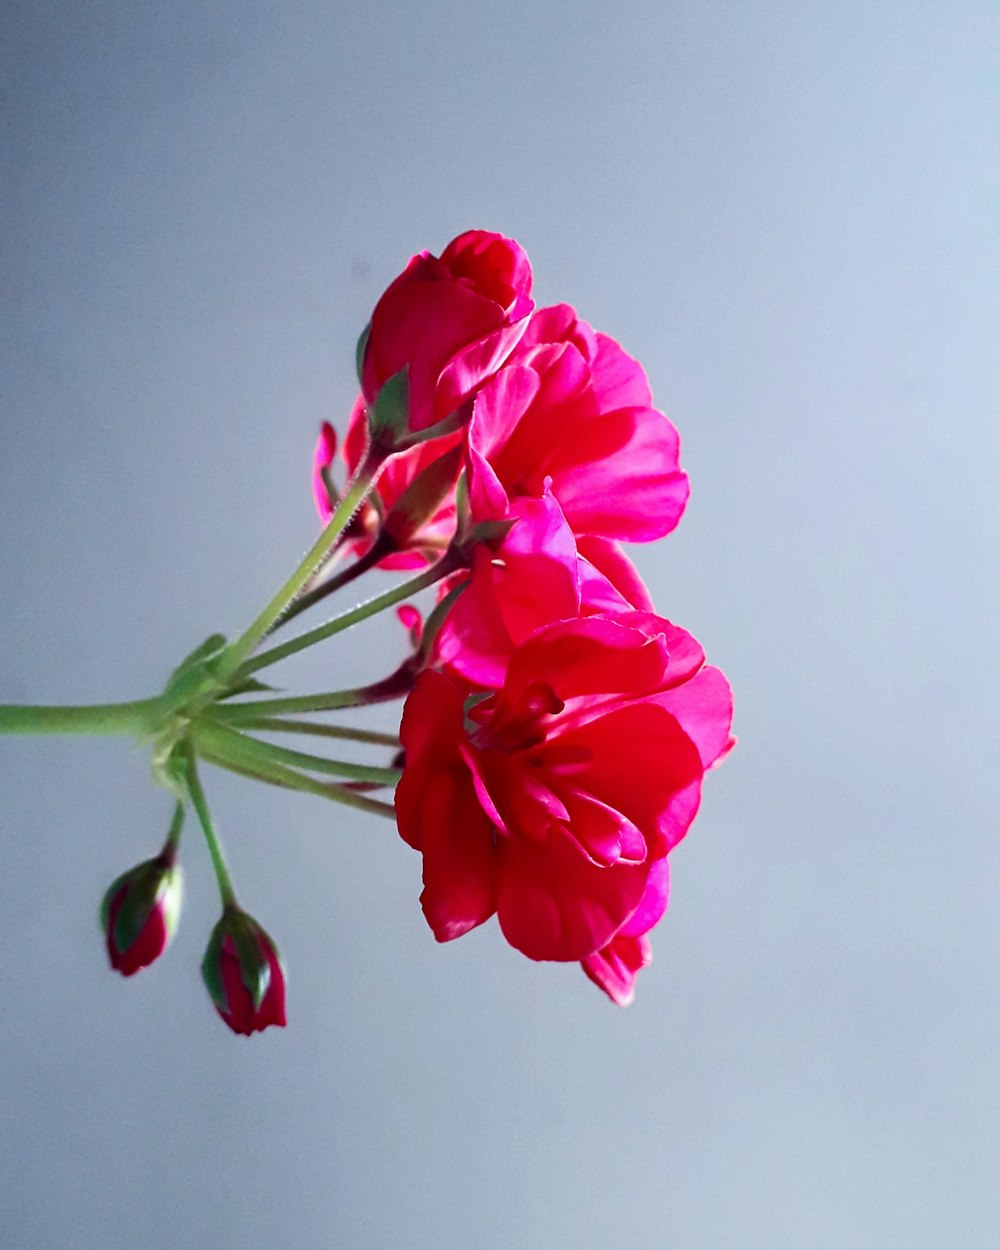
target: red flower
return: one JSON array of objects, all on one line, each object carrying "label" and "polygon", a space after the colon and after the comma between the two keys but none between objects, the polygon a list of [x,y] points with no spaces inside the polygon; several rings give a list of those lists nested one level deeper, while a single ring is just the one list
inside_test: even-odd
[{"label": "red flower", "polygon": [[423,854],[423,912],[440,942],[458,937],[496,913],[507,941],[533,959],[591,961],[613,943],[643,906],[655,866],[683,836],[695,814],[702,775],[728,748],[731,701],[727,683],[719,670],[703,667],[703,652],[691,636],[662,619],[636,612],[556,622],[514,648],[501,690],[468,698],[469,689],[435,670],[422,673],[405,706],[401,734],[407,758],[395,801],[402,838]]},{"label": "red flower", "polygon": [[286,1024],[284,974],[278,951],[269,935],[249,916],[235,907],[227,907],[212,933],[202,964],[203,978],[220,1016],[235,1033],[248,1036],[271,1025],[282,1027]]},{"label": "red flower", "polygon": [[425,251],[413,257],[401,275],[392,282],[375,306],[360,362],[362,392],[367,405],[372,406],[385,382],[408,367],[409,405],[408,429],[421,431],[455,411],[503,364],[523,333],[534,306],[530,298],[532,274],[526,255],[517,243],[498,234],[474,230],[462,234],[448,245],[439,259]]},{"label": "red flower", "polygon": [[547,481],[575,533],[632,541],[646,541],[664,536],[677,525],[689,495],[688,477],[679,466],[679,438],[671,422],[651,405],[651,394],[643,369],[611,337],[596,333],[565,304],[537,312],[512,359],[479,391],[468,431],[471,505],[476,520],[502,517],[517,496],[540,497]]},{"label": "red flower", "polygon": [[171,852],[165,852],[156,858],[143,862],[116,879],[106,893],[101,907],[101,923],[106,936],[107,948],[111,966],[125,976],[130,976],[152,963],[163,953],[173,936],[179,916],[182,894],[182,873]]},{"label": "red flower", "polygon": [[606,613],[620,613],[636,607],[650,612],[653,605],[637,571],[617,545],[603,538],[576,539],[549,488],[540,499],[516,499],[505,517],[515,522],[498,547],[477,546],[473,553],[471,571],[448,579],[441,596],[467,577],[470,583],[451,609],[437,639],[435,657],[442,667],[453,670],[477,686],[500,687],[513,648],[539,629],[555,620]]}]

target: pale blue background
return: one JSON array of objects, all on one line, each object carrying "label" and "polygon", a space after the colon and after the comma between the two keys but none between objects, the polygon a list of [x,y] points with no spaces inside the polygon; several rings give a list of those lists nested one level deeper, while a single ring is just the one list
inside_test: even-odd
[{"label": "pale blue background", "polygon": [[[307,467],[318,421],[348,412],[354,341],[377,294],[410,254],[476,224],[516,235],[531,253],[541,300],[567,299],[645,361],[658,398],[678,423],[695,494],[679,532],[636,555],[664,612],[695,631],[736,686],[741,747],[710,782],[694,834],[675,856],[675,898],[632,1010],[617,1012],[573,969],[528,964],[489,926],[447,948],[436,947],[418,911],[419,862],[385,823],[211,773],[207,778],[243,899],[281,942],[290,970],[290,1027],[246,1042],[230,1036],[211,1011],[196,968],[217,907],[202,845],[189,838],[187,911],[170,957],[129,983],[107,973],[93,916],[106,882],[159,845],[170,805],[148,785],[146,760],[123,741],[1,741],[0,1242],[7,1250],[320,1250],[597,1250],[620,1246],[677,1250],[985,1250],[997,1244],[1000,1144],[996,604],[998,186],[995,178],[999,23],[991,2],[425,4],[78,3],[6,5],[0,27],[2,374],[0,699],[78,702],[152,694],[180,654],[211,630],[244,626],[315,534]],[[400,643],[392,622],[289,668],[289,678],[318,688],[378,674]]]}]

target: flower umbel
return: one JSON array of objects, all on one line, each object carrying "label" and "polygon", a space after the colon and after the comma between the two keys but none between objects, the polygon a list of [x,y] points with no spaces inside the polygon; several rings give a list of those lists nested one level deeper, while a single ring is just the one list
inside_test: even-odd
[{"label": "flower umbel", "polygon": [[[575,963],[617,1005],[631,1002],[638,972],[651,962],[651,932],[667,910],[671,854],[697,814],[704,777],[732,747],[730,685],[690,634],[657,612],[642,578],[619,543],[663,539],[680,521],[690,492],[676,428],[655,403],[645,370],[623,347],[563,304],[534,308],[531,266],[519,243],[498,233],[471,229],[434,254],[416,253],[378,299],[356,350],[359,393],[340,436],[324,421],[314,452],[311,486],[323,530],[245,630],[231,640],[214,632],[173,669],[161,694],[129,703],[60,708],[0,706],[0,733],[130,734],[152,749],[154,777],[176,798],[175,819],[162,853],[117,878],[105,896],[102,918],[111,965],[127,977],[158,958],[174,934],[182,892],[176,845],[186,809],[198,814],[223,906],[201,968],[220,1018],[240,1036],[285,1024],[285,972],[273,940],[240,906],[201,776],[201,764],[396,820],[401,837],[423,857],[421,906],[434,937],[445,943],[496,916],[506,942],[532,960]],[[351,688],[278,694],[263,671],[390,608],[401,620],[388,664],[351,639],[360,675]],[[271,637],[372,569],[410,576],[304,630]],[[357,727],[326,716],[405,699],[396,733]],[[433,589],[436,602],[417,604],[414,597]]]}]

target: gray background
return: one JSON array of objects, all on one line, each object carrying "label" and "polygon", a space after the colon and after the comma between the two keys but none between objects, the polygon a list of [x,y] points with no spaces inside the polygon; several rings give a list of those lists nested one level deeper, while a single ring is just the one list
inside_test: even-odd
[{"label": "gray background", "polygon": [[[571,967],[532,965],[505,947],[494,924],[437,948],[418,911],[419,861],[385,822],[207,773],[242,899],[280,941],[290,970],[290,1028],[246,1041],[232,1037],[211,1011],[196,968],[217,907],[203,845],[187,839],[188,901],[176,944],[158,965],[128,983],[106,971],[93,914],[109,879],[158,847],[170,802],[148,784],[146,759],[122,740],[0,740],[0,1083],[3,1100],[0,1237],[5,1250],[441,1247],[478,1250],[980,1248],[996,1246],[998,1134],[996,601],[997,187],[991,168],[999,29],[992,3],[516,4],[81,3],[5,5],[0,40],[3,109],[0,699],[44,702],[132,698],[158,690],[174,661],[212,629],[244,626],[316,533],[307,475],[317,422],[349,410],[354,342],[376,296],[412,252],[475,224],[515,235],[529,249],[541,301],[568,300],[639,356],[680,430],[694,497],[677,534],[636,554],[663,611],[694,631],[734,681],[741,746],[709,783],[700,820],[675,857],[675,896],[633,1008],[618,1012]],[[381,673],[401,647],[392,621],[287,667],[288,684],[321,689]]]}]

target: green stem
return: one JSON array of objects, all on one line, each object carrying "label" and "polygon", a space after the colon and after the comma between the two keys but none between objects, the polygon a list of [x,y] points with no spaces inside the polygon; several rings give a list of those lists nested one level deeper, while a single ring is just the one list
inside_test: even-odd
[{"label": "green stem", "polygon": [[330,521],[292,574],[279,589],[249,628],[226,649],[216,669],[217,678],[222,685],[236,672],[320,566],[374,485],[385,458],[384,451],[371,447],[334,512]]},{"label": "green stem", "polygon": [[318,712],[369,705],[397,698],[407,693],[412,683],[404,684],[395,674],[384,681],[365,687],[307,695],[255,700],[234,704],[218,704],[213,709],[213,717],[218,723],[243,724],[262,716]]},{"label": "green stem", "polygon": [[302,720],[290,719],[274,716],[258,716],[251,719],[239,721],[241,728],[263,732],[290,734],[302,734],[374,745],[390,747],[398,750],[402,746],[397,735]]},{"label": "green stem", "polygon": [[179,800],[176,804],[173,816],[165,844],[162,853],[167,854],[172,861],[175,857],[185,819],[185,804]]},{"label": "green stem", "polygon": [[264,742],[211,721],[204,721],[192,727],[192,735],[197,750],[203,743],[210,750],[220,750],[235,761],[244,761],[249,765],[275,763],[350,779],[373,782],[383,785],[396,785],[402,773],[397,769],[356,764],[292,750]]},{"label": "green stem", "polygon": [[202,751],[202,757],[214,765],[243,776],[287,789],[308,793],[329,799],[347,806],[395,819],[395,809],[393,804],[377,800],[335,784],[322,782],[280,764],[256,762],[252,765],[233,758],[224,752],[207,748]]},{"label": "green stem", "polygon": [[146,735],[155,733],[166,710],[161,696],[148,699],[118,703],[70,706],[0,705],[0,734],[23,734]]},{"label": "green stem", "polygon": [[298,596],[280,616],[275,623],[271,632],[284,625],[306,610],[351,582],[378,564],[393,548],[386,552],[377,539],[366,553],[322,583]]},{"label": "green stem", "polygon": [[298,637],[265,651],[244,663],[238,672],[240,676],[246,676],[326,639],[413,596],[437,582],[460,566],[460,557],[450,551],[438,562],[420,574],[361,604],[353,609]]},{"label": "green stem", "polygon": [[198,774],[195,753],[187,743],[187,753],[186,784],[189,795],[202,827],[215,873],[222,902],[224,907],[237,906],[236,895]]}]

